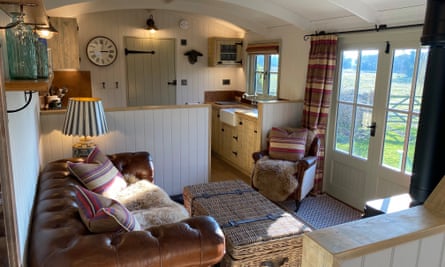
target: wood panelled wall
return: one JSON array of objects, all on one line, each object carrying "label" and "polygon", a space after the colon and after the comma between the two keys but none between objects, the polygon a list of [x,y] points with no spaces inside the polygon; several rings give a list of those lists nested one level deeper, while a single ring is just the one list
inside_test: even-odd
[{"label": "wood panelled wall", "polygon": [[[120,10],[114,11],[86,14],[77,18],[79,26],[79,46],[81,61],[80,70],[91,70],[93,96],[102,98],[105,107],[127,107],[127,90],[124,37],[139,37],[159,39],[167,39],[174,38],[176,42],[176,78],[178,82],[176,96],[176,104],[195,103],[204,103],[204,90],[245,90],[245,80],[243,67],[207,67],[207,46],[208,38],[213,36],[242,38],[245,34],[243,30],[226,22],[211,18],[194,14],[161,10],[154,10],[150,12],[146,10]],[[87,42],[93,37],[99,35],[110,37],[117,45],[119,54],[115,63],[106,67],[98,67],[90,63],[86,57],[85,52]],[[193,49],[203,54],[194,65],[190,64],[184,53]],[[152,14],[159,31],[153,34],[144,29],[148,18]],[[190,27],[185,30],[178,27],[180,19],[187,19],[190,23]],[[230,85],[222,85],[222,79],[230,79]],[[181,80],[187,80],[187,85],[181,85]],[[186,40],[187,44],[182,46],[180,40]]]},{"label": "wood panelled wall", "polygon": [[[110,110],[106,111],[106,116],[109,129],[109,133],[94,139],[101,150],[108,154],[121,152],[144,151],[150,152],[153,158],[155,170],[155,183],[165,189],[170,195],[182,193],[182,188],[187,185],[208,182],[210,170],[210,138],[211,112],[210,105],[191,105],[189,106],[174,106],[156,107],[144,109]],[[48,112],[41,115],[41,166],[53,160],[70,157],[72,152],[72,144],[77,142],[77,138],[62,135],[61,130],[65,114],[61,112]]]}]

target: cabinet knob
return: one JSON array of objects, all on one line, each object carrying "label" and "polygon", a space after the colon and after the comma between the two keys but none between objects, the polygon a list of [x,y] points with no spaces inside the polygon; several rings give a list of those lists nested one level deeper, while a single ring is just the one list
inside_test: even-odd
[{"label": "cabinet knob", "polygon": [[232,138],[238,141],[238,136],[232,136]]},{"label": "cabinet knob", "polygon": [[241,121],[240,120],[239,125],[243,125],[243,122]]},{"label": "cabinet knob", "polygon": [[224,132],[224,128],[222,128],[221,131]]},{"label": "cabinet knob", "polygon": [[238,153],[234,151],[231,152],[236,156],[238,155]]}]

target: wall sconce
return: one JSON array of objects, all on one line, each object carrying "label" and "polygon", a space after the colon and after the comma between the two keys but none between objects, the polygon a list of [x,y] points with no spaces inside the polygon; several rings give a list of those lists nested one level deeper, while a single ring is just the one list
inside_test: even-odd
[{"label": "wall sconce", "polygon": [[62,131],[64,135],[80,136],[80,140],[79,143],[74,144],[72,148],[73,153],[73,157],[85,157],[97,146],[92,142],[92,137],[103,135],[108,132],[108,128],[102,102],[100,98],[82,97],[69,98],[67,110]]},{"label": "wall sconce", "polygon": [[146,25],[147,23],[147,27],[146,29],[150,31],[152,33],[156,32],[159,29],[156,26],[152,15],[150,15],[149,19],[147,19]]}]

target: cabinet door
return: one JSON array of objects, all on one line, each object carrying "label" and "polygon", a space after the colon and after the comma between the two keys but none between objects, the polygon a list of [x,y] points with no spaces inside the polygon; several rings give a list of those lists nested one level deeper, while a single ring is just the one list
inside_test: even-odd
[{"label": "cabinet door", "polygon": [[233,127],[228,125],[224,123],[221,123],[220,142],[220,151],[221,156],[227,160],[231,161],[232,147],[232,132]]},{"label": "cabinet door", "polygon": [[247,173],[251,173],[253,169],[254,163],[252,156],[253,153],[260,150],[260,141],[258,129],[258,124],[256,119],[243,119],[243,129],[242,144],[244,153],[243,156],[244,165],[243,167]]},{"label": "cabinet door", "polygon": [[241,66],[242,62],[242,39],[234,38],[209,38],[208,45],[208,66],[222,66],[224,65]]},{"label": "cabinet door", "polygon": [[258,121],[255,119],[251,120],[246,120],[245,125],[246,140],[245,145],[246,155],[245,159],[246,163],[246,168],[249,173],[251,173],[253,169],[254,162],[253,161],[252,154],[255,152],[260,151],[261,147],[260,146],[260,137],[258,129]]},{"label": "cabinet door", "polygon": [[57,29],[58,33],[52,38],[48,40],[48,48],[50,48],[52,61],[52,66],[53,70],[68,69],[80,69],[79,54],[79,48],[78,27],[76,18],[67,18],[51,17],[50,20],[52,25]]}]

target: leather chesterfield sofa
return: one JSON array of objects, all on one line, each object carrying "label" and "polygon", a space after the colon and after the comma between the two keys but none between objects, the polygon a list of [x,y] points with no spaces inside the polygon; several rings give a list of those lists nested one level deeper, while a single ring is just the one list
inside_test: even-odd
[{"label": "leather chesterfield sofa", "polygon": [[[63,159],[49,163],[40,174],[38,188],[34,206],[31,230],[29,237],[28,260],[28,267],[45,266],[51,267],[58,266],[151,266],[162,267],[188,266],[212,266],[221,260],[225,251],[225,239],[219,226],[213,218],[206,216],[188,218],[177,223],[154,226],[145,230],[120,233],[90,233],[80,218],[77,205],[74,185],[80,185],[79,181],[68,170],[66,161],[83,161],[79,159]],[[153,180],[153,165],[149,152],[137,152],[135,153],[121,153],[108,156],[119,171],[123,174],[133,175],[141,179]]]}]

